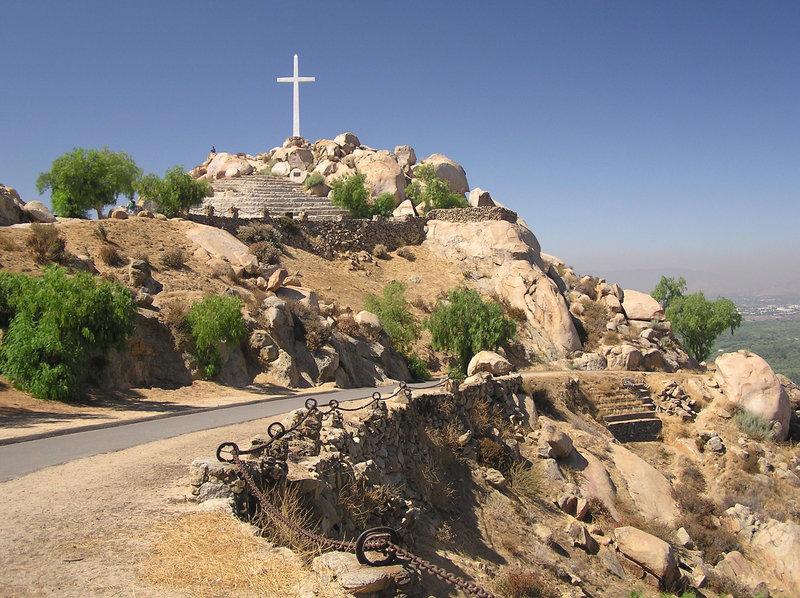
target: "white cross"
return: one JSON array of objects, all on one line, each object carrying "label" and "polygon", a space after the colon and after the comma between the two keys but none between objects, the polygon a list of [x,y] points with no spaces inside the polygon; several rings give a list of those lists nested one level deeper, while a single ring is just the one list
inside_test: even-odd
[{"label": "white cross", "polygon": [[277,78],[277,82],[293,83],[293,136],[300,137],[299,95],[299,83],[304,82],[315,82],[315,77],[298,77],[298,55],[294,54],[294,73],[292,77],[281,77]]}]

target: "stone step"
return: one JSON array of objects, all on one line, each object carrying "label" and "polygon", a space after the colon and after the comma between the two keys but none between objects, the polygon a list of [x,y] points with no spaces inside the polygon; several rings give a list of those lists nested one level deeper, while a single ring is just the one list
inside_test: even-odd
[{"label": "stone step", "polygon": [[614,437],[621,442],[641,442],[657,440],[662,428],[662,423],[660,419],[656,418],[648,418],[644,419],[635,419],[608,423],[607,427]]},{"label": "stone step", "polygon": [[656,419],[655,410],[652,411],[638,411],[615,414],[605,416],[604,420],[607,424],[609,423],[632,420]]}]

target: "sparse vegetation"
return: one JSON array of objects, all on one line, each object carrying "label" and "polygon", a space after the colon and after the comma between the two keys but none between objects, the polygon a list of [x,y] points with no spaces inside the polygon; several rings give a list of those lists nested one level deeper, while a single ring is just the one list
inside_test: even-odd
[{"label": "sparse vegetation", "polygon": [[408,261],[415,261],[416,257],[409,247],[405,246],[397,249],[396,254],[397,256],[407,260]]},{"label": "sparse vegetation", "polygon": [[105,243],[108,243],[109,241],[107,234],[107,231],[102,222],[97,222],[97,223],[92,230],[92,234]]},{"label": "sparse vegetation", "polygon": [[279,218],[279,224],[283,232],[289,235],[295,235],[299,233],[300,229],[298,225],[294,220],[294,219],[284,215]]},{"label": "sparse vegetation", "polygon": [[512,464],[508,470],[508,476],[511,488],[519,497],[523,497],[531,501],[535,500],[539,497],[541,490],[541,477],[538,472],[527,462]]},{"label": "sparse vegetation", "polygon": [[123,261],[118,249],[114,245],[106,244],[101,247],[99,254],[101,261],[106,264],[111,266],[115,266],[119,264]]},{"label": "sparse vegetation", "polygon": [[405,190],[406,197],[410,199],[416,205],[424,205],[426,211],[437,209],[464,208],[469,205],[464,196],[451,191],[448,183],[438,178],[432,165],[419,165],[413,169],[415,178]]},{"label": "sparse vegetation", "polygon": [[390,259],[390,256],[386,246],[383,244],[376,244],[373,249],[372,254],[375,258],[386,260]]},{"label": "sparse vegetation", "polygon": [[160,262],[163,267],[177,270],[181,269],[185,266],[186,258],[184,251],[180,248],[175,248],[167,249],[160,258]]},{"label": "sparse vegetation", "polygon": [[770,421],[764,418],[743,409],[739,409],[734,415],[733,420],[741,431],[754,439],[759,441],[770,440],[774,439],[774,431]]},{"label": "sparse vegetation", "polygon": [[249,246],[249,250],[258,260],[261,264],[275,264],[279,263],[282,252],[280,247],[268,241],[259,241]]},{"label": "sparse vegetation", "polygon": [[308,350],[314,352],[323,346],[330,339],[331,330],[319,316],[317,312],[309,307],[304,302],[297,301],[291,304],[291,310],[294,317],[294,330],[295,338],[305,343]]},{"label": "sparse vegetation", "polygon": [[401,282],[393,281],[384,287],[380,298],[371,294],[366,294],[364,303],[365,309],[377,315],[396,349],[403,354],[411,354],[413,342],[420,337],[420,327],[410,311],[409,306],[405,298],[406,284]]},{"label": "sparse vegetation", "polygon": [[441,303],[423,325],[431,332],[433,349],[444,350],[456,355],[460,371],[465,372],[472,357],[480,351],[496,348],[514,337],[516,330],[516,324],[504,315],[501,305],[494,301],[484,302],[476,291],[465,287],[461,287],[448,292],[449,304]]},{"label": "sparse vegetation", "polygon": [[214,296],[205,298],[191,307],[187,314],[185,322],[194,341],[194,348],[193,353],[198,362],[202,374],[205,379],[213,379],[219,372],[223,364],[220,349],[222,343],[239,344],[246,338],[247,330],[241,312],[241,303],[237,297],[225,296]]},{"label": "sparse vegetation", "polygon": [[307,177],[303,185],[305,189],[309,189],[316,186],[325,183],[325,178],[321,174],[314,172]]},{"label": "sparse vegetation", "polygon": [[19,388],[31,392],[36,398],[74,401],[80,399],[91,358],[104,356],[109,349],[121,346],[133,330],[134,303],[130,292],[118,284],[81,271],[70,277],[64,268],[48,266],[43,269],[41,278],[0,271],[0,324],[5,328],[0,346],[0,371]]},{"label": "sparse vegetation", "polygon": [[516,568],[506,572],[501,576],[496,588],[505,598],[548,598],[554,595],[555,589],[546,578],[543,572],[539,571],[526,571],[520,568]]},{"label": "sparse vegetation", "polygon": [[66,242],[63,236],[59,233],[54,225],[48,224],[32,223],[29,235],[25,238],[25,243],[29,250],[32,251],[37,261],[42,264],[50,263],[54,262],[59,263],[65,261],[66,254],[65,252]]},{"label": "sparse vegetation", "polygon": [[[283,239],[281,232],[272,225],[263,223],[253,223],[238,227],[236,235],[240,240],[249,245],[261,242],[268,242],[277,247],[281,247]],[[293,225],[295,221],[291,221]]]}]

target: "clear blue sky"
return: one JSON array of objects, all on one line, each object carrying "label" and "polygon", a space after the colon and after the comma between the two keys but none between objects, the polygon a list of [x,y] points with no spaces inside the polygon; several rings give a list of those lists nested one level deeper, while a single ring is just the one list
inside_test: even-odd
[{"label": "clear blue sky", "polygon": [[463,164],[471,187],[481,187],[525,218],[546,252],[559,256],[582,273],[617,276],[625,283],[631,269],[685,274],[691,284],[725,292],[784,285],[800,288],[799,226],[800,212],[800,2],[646,2],[263,2],[47,2],[6,0],[3,4],[2,98],[0,102],[0,183],[17,188],[25,201],[36,199],[35,178],[72,147],[108,147],[130,153],[145,171],[161,173],[177,163],[188,169],[203,161],[212,143],[220,151],[258,153],[280,144],[291,132],[291,87],[274,80],[291,74],[292,54],[300,54],[300,75],[316,76],[316,83],[301,85],[301,133],[312,141],[352,130],[364,144],[383,149],[409,143],[421,158],[438,151]]}]

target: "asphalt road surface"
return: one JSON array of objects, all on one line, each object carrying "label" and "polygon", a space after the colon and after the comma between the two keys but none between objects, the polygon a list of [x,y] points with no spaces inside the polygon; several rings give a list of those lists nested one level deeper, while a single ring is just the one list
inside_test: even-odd
[{"label": "asphalt road surface", "polygon": [[[142,421],[115,424],[111,427],[66,433],[0,446],[0,483],[43,468],[77,459],[124,449],[137,445],[185,434],[264,418],[285,413],[304,406],[305,400],[311,396],[321,405],[333,399],[340,402],[369,398],[377,391],[385,397],[392,393],[397,385],[383,387],[350,389],[310,395],[301,395],[285,398],[272,398],[245,404],[205,409],[186,414],[178,414]],[[423,385],[408,385],[412,387],[428,387],[434,384],[428,383]]]}]

